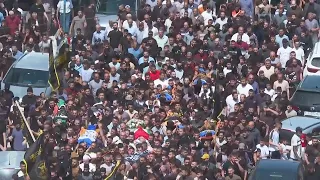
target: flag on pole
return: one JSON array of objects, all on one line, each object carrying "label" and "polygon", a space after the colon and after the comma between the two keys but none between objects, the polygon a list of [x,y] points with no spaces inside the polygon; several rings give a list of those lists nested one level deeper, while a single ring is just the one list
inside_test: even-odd
[{"label": "flag on pole", "polygon": [[56,68],[54,54],[52,46],[52,40],[50,43],[49,60],[49,78],[48,82],[52,90],[54,91],[58,90],[58,89],[60,86],[60,82],[58,74]]},{"label": "flag on pole", "polygon": [[113,168],[111,172],[104,180],[114,180],[115,179],[115,175],[117,171],[121,164],[121,160],[118,160],[116,164]]},{"label": "flag on pole", "polygon": [[48,178],[48,172],[46,160],[44,153],[44,136],[43,134],[39,134],[41,135],[37,138],[36,142],[33,143],[25,153],[23,162],[25,163],[26,167],[26,171],[31,180],[35,179],[40,180],[47,180]]}]

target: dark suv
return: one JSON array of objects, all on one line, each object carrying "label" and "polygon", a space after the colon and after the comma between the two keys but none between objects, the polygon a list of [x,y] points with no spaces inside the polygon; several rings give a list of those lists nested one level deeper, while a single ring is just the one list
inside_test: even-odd
[{"label": "dark suv", "polygon": [[307,75],[301,82],[298,86],[290,101],[293,106],[293,109],[297,111],[298,115],[305,116],[309,116],[320,117],[320,76]]}]

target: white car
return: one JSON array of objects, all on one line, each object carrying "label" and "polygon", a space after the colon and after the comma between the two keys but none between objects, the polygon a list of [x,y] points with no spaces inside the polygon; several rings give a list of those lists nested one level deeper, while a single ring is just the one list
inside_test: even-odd
[{"label": "white car", "polygon": [[308,75],[319,75],[320,77],[320,42],[317,42],[314,47],[312,51],[310,53],[307,59],[306,65],[303,72],[303,76],[306,77]]}]

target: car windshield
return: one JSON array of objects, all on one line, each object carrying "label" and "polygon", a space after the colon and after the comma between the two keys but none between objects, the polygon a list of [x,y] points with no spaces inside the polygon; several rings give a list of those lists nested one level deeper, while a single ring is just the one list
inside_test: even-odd
[{"label": "car windshield", "polygon": [[320,67],[320,58],[313,58],[311,62],[311,65],[318,67]]},{"label": "car windshield", "polygon": [[42,87],[47,87],[48,85],[49,72],[47,71],[35,70],[29,69],[15,68],[11,68],[4,80],[4,84],[5,83],[12,85],[23,86]]},{"label": "car windshield", "polygon": [[109,15],[116,15],[118,14],[119,6],[122,5],[129,5],[131,10],[131,12],[136,12],[136,0],[100,0],[100,4],[98,8],[98,13]]},{"label": "car windshield", "polygon": [[312,105],[319,104],[320,100],[320,94],[319,92],[305,91],[301,90],[297,90],[292,98],[291,102],[294,104],[301,105]]}]

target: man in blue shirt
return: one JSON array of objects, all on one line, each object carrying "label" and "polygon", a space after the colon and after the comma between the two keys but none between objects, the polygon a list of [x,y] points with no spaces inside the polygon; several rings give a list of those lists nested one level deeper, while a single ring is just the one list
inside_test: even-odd
[{"label": "man in blue shirt", "polygon": [[150,57],[148,52],[146,50],[143,54],[143,57],[139,58],[138,63],[140,65],[145,62],[145,59],[149,64],[151,61],[155,62],[154,58]]},{"label": "man in blue shirt", "polygon": [[100,25],[96,25],[96,30],[93,34],[92,41],[92,45],[97,45],[103,43],[106,39],[107,41],[107,32],[105,30],[101,30],[101,26]]},{"label": "man in blue shirt", "polygon": [[23,56],[23,53],[19,51],[16,45],[12,45],[12,54],[14,59],[17,60],[22,56]]}]

